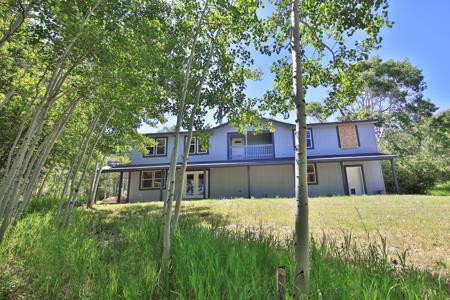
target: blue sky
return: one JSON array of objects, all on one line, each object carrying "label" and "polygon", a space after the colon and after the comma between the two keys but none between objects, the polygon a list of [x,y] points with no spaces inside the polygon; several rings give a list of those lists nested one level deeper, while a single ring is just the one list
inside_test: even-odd
[{"label": "blue sky", "polygon": [[[390,19],[395,22],[393,28],[386,28],[382,30],[383,44],[382,48],[371,54],[380,56],[383,60],[392,59],[400,60],[409,59],[416,66],[422,69],[428,89],[424,92],[441,110],[450,108],[450,0],[390,0]],[[272,60],[255,52],[255,66],[261,69],[264,73],[263,80],[249,83],[247,93],[249,97],[261,96],[264,92],[272,87],[273,75],[268,71]],[[324,89],[310,91],[307,95],[307,100],[322,100],[327,95]],[[173,125],[176,119],[169,116],[167,125]],[[207,123],[214,125],[215,121],[210,115],[207,119]],[[152,130],[147,125],[140,130],[147,132]],[[287,120],[293,122],[293,116]]]}]

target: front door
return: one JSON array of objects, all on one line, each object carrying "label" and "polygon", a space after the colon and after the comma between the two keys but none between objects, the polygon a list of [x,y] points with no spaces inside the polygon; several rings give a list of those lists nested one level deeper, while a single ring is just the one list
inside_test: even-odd
[{"label": "front door", "polygon": [[187,171],[185,174],[184,198],[189,199],[199,199],[208,197],[207,192],[207,179],[206,175],[205,175],[207,171]]},{"label": "front door", "polygon": [[347,166],[345,167],[346,171],[348,184],[349,195],[358,195],[365,194],[364,181],[362,170],[361,166]]},{"label": "front door", "polygon": [[245,154],[245,138],[243,137],[231,137],[231,155],[233,159],[240,158],[244,158]]}]

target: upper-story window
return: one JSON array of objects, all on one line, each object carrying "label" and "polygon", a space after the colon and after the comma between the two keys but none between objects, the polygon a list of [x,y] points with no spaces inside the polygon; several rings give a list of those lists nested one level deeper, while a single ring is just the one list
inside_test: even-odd
[{"label": "upper-story window", "polygon": [[[306,130],[306,141],[307,149],[313,149],[314,147],[313,135],[311,127]],[[295,143],[296,139],[295,132],[295,128],[293,131],[294,148],[295,150]]]},{"label": "upper-story window", "polygon": [[148,151],[148,153],[144,156],[166,156],[167,152],[167,137],[158,137],[153,139],[156,141],[156,145],[155,146],[147,147]]},{"label": "upper-story window", "polygon": [[342,124],[337,126],[338,141],[339,145],[340,148],[345,149],[358,148],[360,145],[357,127],[355,124]]},{"label": "upper-story window", "polygon": [[314,147],[313,138],[312,129],[310,128],[308,128],[306,132],[306,141],[307,149],[312,149]]},{"label": "upper-story window", "polygon": [[[207,154],[208,152],[208,143],[205,141],[201,139],[196,136],[193,136],[191,140],[191,143],[189,149],[189,153],[190,155],[201,154]],[[185,137],[185,146],[187,143],[187,137]]]}]

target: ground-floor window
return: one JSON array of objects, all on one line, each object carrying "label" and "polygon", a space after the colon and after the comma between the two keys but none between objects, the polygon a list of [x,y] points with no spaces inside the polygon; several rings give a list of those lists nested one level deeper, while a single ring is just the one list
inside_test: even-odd
[{"label": "ground-floor window", "polygon": [[317,179],[316,166],[315,164],[308,164],[307,167],[307,180],[308,184],[315,184],[317,183]]},{"label": "ground-floor window", "polygon": [[140,189],[158,189],[165,186],[166,170],[152,170],[150,171],[141,171],[140,182]]}]

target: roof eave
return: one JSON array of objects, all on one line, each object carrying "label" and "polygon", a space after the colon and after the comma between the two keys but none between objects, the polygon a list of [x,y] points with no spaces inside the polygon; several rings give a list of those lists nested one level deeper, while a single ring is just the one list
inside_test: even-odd
[{"label": "roof eave", "polygon": [[[188,163],[188,168],[199,168],[222,167],[250,166],[255,165],[267,165],[290,164],[294,163],[295,161],[294,157],[288,157],[284,158],[281,158],[269,160],[245,160],[247,161],[234,160],[199,162]],[[378,154],[374,154],[350,156],[334,156],[312,157],[307,158],[309,163],[324,163],[346,161],[362,161],[385,160],[393,159],[397,155],[380,153]],[[170,164],[155,164],[153,165],[126,165],[114,167],[109,166],[102,168],[102,172],[112,172],[137,171],[151,169],[167,169]],[[177,164],[177,168],[181,166],[181,164]]]}]

